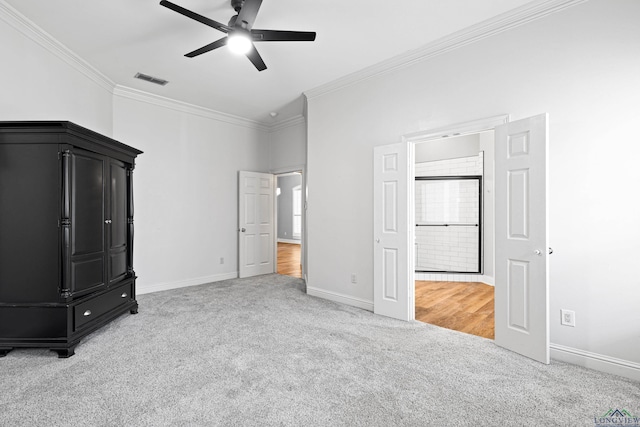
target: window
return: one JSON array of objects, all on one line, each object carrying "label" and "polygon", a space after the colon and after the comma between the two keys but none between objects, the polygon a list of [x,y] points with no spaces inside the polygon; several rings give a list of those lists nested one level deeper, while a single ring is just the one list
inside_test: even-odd
[{"label": "window", "polygon": [[292,234],[294,238],[301,238],[301,220],[302,214],[301,186],[299,185],[292,188],[293,220]]}]

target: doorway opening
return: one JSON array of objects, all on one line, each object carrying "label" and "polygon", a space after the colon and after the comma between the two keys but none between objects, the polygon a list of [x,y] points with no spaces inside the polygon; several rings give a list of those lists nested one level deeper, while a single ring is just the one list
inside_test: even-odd
[{"label": "doorway opening", "polygon": [[494,130],[454,136],[446,136],[416,141],[414,147],[414,190],[411,194],[415,211],[414,249],[415,281],[415,320],[491,339],[495,336],[494,302],[493,209],[493,174]]},{"label": "doorway opening", "polygon": [[[548,115],[544,113],[510,122],[508,116],[498,116],[403,136],[401,142],[374,147],[373,182],[374,313],[402,320],[415,320],[415,272],[414,239],[415,230],[414,163],[415,143],[430,140],[491,130],[495,130],[494,156],[494,248],[495,304],[495,344],[543,363],[549,364],[549,283],[548,258],[552,250],[548,246]],[[485,267],[492,265],[486,259],[490,252],[484,248]]]},{"label": "doorway opening", "polygon": [[303,225],[303,200],[302,193],[303,183],[301,170],[276,175],[276,201],[275,205],[276,215],[276,239],[277,243],[276,258],[277,273],[302,279],[302,247]]}]

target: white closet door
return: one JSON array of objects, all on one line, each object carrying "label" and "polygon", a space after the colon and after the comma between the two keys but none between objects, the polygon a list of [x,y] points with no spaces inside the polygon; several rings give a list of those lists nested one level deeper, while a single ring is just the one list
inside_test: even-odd
[{"label": "white closet door", "polygon": [[496,230],[495,247],[495,344],[544,363],[549,363],[549,318],[548,272],[547,181],[547,115],[543,114],[496,127],[495,166],[495,226]]},{"label": "white closet door", "polygon": [[410,283],[413,279],[413,263],[412,240],[409,236],[410,216],[409,181],[409,156],[407,143],[400,143],[374,148],[374,171],[373,175],[374,195],[374,228],[373,233],[374,243],[374,313],[402,320],[413,320],[415,316],[414,297]]},{"label": "white closet door", "polygon": [[274,226],[274,176],[270,174],[240,171],[239,178],[239,278],[248,277],[265,274],[274,273],[275,269],[273,248],[275,247]]}]

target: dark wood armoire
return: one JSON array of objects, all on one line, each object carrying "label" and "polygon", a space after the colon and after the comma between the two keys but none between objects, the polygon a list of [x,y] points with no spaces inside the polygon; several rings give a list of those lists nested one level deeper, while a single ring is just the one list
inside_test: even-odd
[{"label": "dark wood armoire", "polygon": [[141,151],[69,122],[49,121],[45,122],[0,122],[0,357],[17,347],[48,348],[58,353],[59,357],[70,357],[82,338],[126,312],[137,313],[138,306],[135,296],[135,273],[133,267],[133,238],[134,234],[132,176],[135,158]]}]

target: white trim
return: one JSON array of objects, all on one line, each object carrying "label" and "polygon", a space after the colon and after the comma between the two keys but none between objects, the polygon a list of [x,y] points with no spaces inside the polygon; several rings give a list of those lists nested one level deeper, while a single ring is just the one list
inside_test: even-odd
[{"label": "white trim", "polygon": [[303,174],[299,171],[297,171],[295,172],[278,173],[274,173],[278,178],[282,177],[299,175]]},{"label": "white trim", "polygon": [[373,312],[373,308],[374,306],[373,301],[366,300],[359,298],[343,294],[312,287],[307,286],[307,294],[313,296],[324,299],[348,305],[367,310]]},{"label": "white trim", "polygon": [[496,287],[495,286],[495,278],[491,276],[484,275],[480,276],[479,281],[488,285]]},{"label": "white trim", "polygon": [[550,347],[552,359],[577,365],[607,373],[622,376],[636,381],[640,381],[640,364],[633,362],[573,348],[551,343]]},{"label": "white trim", "polygon": [[480,274],[461,274],[451,273],[447,274],[443,273],[433,273],[415,272],[415,280],[428,281],[439,281],[462,282],[480,282],[491,286],[495,286],[495,281],[493,277]]},{"label": "white trim", "polygon": [[115,86],[114,82],[88,63],[67,47],[4,1],[0,0],[0,18],[6,22],[11,26],[38,44],[46,50],[66,63],[76,70],[92,80],[111,94]]},{"label": "white trim", "polygon": [[301,165],[297,166],[291,166],[280,168],[273,170],[269,171],[271,173],[278,176],[285,176],[297,174],[304,176],[304,170],[305,166],[304,165]]},{"label": "white trim", "polygon": [[238,272],[230,272],[232,273],[227,273],[202,277],[194,278],[180,281],[160,283],[137,287],[135,293],[139,295],[143,294],[156,292],[205,284],[220,281],[238,278]]},{"label": "white trim", "polygon": [[195,105],[139,90],[120,85],[116,85],[113,91],[114,96],[118,96],[178,111],[235,125],[267,132],[269,131],[269,127],[262,123],[237,116],[221,112]]},{"label": "white trim", "polygon": [[305,119],[303,115],[297,115],[292,117],[270,125],[269,129],[269,133],[273,133],[287,128],[305,124]]},{"label": "white trim", "polygon": [[345,76],[328,83],[304,92],[308,100],[358,83],[367,79],[388,73],[428,59],[486,38],[520,26],[579,4],[586,2],[588,0],[539,0],[527,4],[474,25],[458,31],[427,44],[422,47],[394,57],[367,68]]},{"label": "white trim", "polygon": [[283,243],[296,244],[300,245],[301,244],[301,240],[300,239],[294,240],[295,239],[290,239],[278,238],[277,241],[279,243]]},{"label": "white trim", "polygon": [[433,139],[470,134],[473,134],[495,129],[495,127],[509,122],[510,118],[509,114],[503,114],[466,122],[451,124],[436,128],[409,133],[402,136],[402,142],[414,143]]}]

